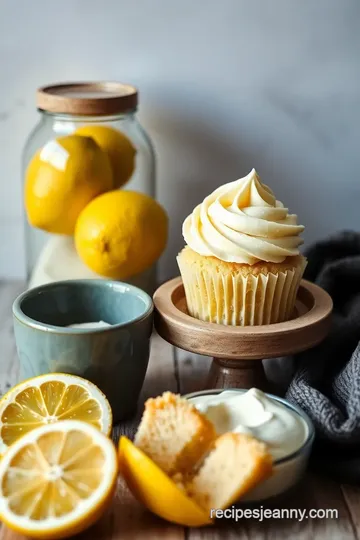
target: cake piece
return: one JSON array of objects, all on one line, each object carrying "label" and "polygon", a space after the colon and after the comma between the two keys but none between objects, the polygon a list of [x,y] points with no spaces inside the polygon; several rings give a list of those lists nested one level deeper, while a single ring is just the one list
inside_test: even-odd
[{"label": "cake piece", "polygon": [[187,475],[208,450],[217,437],[213,424],[188,401],[170,392],[165,392],[162,396],[148,399],[145,404],[145,409],[134,441],[135,445],[149,457],[168,475],[179,474]]},{"label": "cake piece", "polygon": [[250,435],[229,432],[222,435],[215,441],[213,448],[208,454],[201,466],[190,482],[186,486],[186,491],[202,508],[208,512],[212,509],[223,509],[227,508],[256,485],[272,474],[272,459],[265,445]]}]

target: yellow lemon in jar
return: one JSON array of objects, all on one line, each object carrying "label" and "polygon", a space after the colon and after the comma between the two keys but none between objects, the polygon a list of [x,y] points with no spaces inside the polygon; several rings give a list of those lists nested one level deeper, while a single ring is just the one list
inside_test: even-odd
[{"label": "yellow lemon in jar", "polygon": [[114,183],[114,188],[118,188],[124,185],[130,178],[134,172],[136,151],[129,138],[119,131],[108,126],[100,125],[88,125],[80,127],[75,131],[78,134],[92,137],[104,152],[106,152],[110,160],[113,171]]},{"label": "yellow lemon in jar", "polygon": [[164,209],[151,197],[141,193],[132,191],[116,190],[102,195],[90,202],[80,215],[75,227],[75,243],[78,254],[85,264],[93,271],[103,276],[114,279],[124,279],[139,274],[147,269],[159,258],[166,246],[168,230],[168,218]]},{"label": "yellow lemon in jar", "polygon": [[31,161],[26,171],[25,188],[25,204],[28,221],[33,226],[51,233],[70,235],[74,233],[75,223],[80,213],[93,198],[113,188],[113,177],[111,165],[108,157],[92,138],[78,135],[68,135],[48,142],[43,148],[38,151]]}]

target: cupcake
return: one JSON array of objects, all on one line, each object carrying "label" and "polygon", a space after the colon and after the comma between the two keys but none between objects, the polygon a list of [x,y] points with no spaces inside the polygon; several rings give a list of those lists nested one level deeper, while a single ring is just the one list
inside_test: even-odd
[{"label": "cupcake", "polygon": [[289,213],[282,203],[276,199],[271,189],[262,183],[254,168],[247,176],[218,188],[210,195],[185,219],[182,230],[186,245],[177,258],[184,286],[189,314],[201,320],[226,325],[263,325],[289,320],[293,315],[297,291],[306,266],[306,259],[299,253],[299,247],[303,242],[300,236],[305,227],[297,224],[297,215]]}]

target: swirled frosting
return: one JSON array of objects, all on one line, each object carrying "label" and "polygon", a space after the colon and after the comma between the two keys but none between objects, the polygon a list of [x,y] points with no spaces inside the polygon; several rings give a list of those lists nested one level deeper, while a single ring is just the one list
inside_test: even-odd
[{"label": "swirled frosting", "polygon": [[275,197],[271,189],[262,183],[254,168],[250,173],[245,177],[220,187],[204,199],[184,221],[182,230],[184,238],[188,246],[200,255],[213,256],[227,262],[243,263],[252,265],[260,261],[278,263],[282,262],[289,256],[299,255],[298,247],[304,242],[300,236],[305,227],[297,224],[297,215],[289,213],[288,209],[279,201]]}]

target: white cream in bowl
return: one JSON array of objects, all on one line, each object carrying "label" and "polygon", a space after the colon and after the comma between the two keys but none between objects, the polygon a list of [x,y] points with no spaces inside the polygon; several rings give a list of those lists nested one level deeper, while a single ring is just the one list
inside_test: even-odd
[{"label": "white cream in bowl", "polygon": [[96,322],[77,323],[68,325],[68,328],[86,328],[91,329],[102,328],[112,326],[108,323],[103,321],[94,321]]},{"label": "white cream in bowl", "polygon": [[306,467],[311,448],[313,436],[313,430],[310,420],[299,410],[279,398],[264,393],[255,387],[247,391],[227,390],[217,393],[199,393],[189,395],[188,399],[204,414],[212,421],[219,434],[231,431],[241,433],[247,433],[266,443],[274,461],[274,470],[273,475],[250,492],[241,500],[252,501],[263,500],[277,495],[285,491],[298,482]]}]

